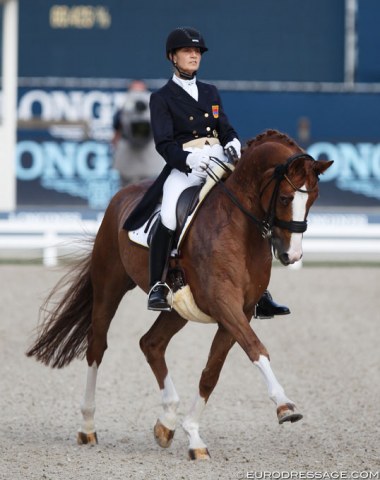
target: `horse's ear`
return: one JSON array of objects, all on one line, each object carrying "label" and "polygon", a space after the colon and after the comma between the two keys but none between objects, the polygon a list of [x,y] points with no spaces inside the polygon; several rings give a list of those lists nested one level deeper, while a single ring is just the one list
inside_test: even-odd
[{"label": "horse's ear", "polygon": [[318,176],[324,173],[334,162],[335,161],[329,160],[331,161],[318,160],[313,163],[313,169],[316,175]]}]

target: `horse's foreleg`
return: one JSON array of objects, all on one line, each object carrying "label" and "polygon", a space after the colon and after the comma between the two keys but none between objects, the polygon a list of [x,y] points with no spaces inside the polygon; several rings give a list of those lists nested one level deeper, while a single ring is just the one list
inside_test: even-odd
[{"label": "horse's foreleg", "polygon": [[156,378],[161,391],[162,397],[163,413],[160,415],[154,428],[154,435],[157,442],[160,446],[165,448],[170,446],[175,432],[177,417],[177,410],[179,403],[179,397],[177,393],[173,382],[169,374],[165,359],[165,352],[170,339],[180,330],[184,327],[187,322],[174,311],[170,312],[162,312],[148,332],[140,339],[140,346]]},{"label": "horse's foreleg", "polygon": [[[302,415],[297,412],[294,403],[285,394],[284,390],[277,380],[270,366],[269,355],[265,347],[261,342],[249,324],[247,317],[236,304],[235,307],[231,301],[227,306],[224,299],[218,304],[223,308],[212,314],[213,318],[219,318],[221,322],[243,349],[251,360],[259,369],[262,373],[268,389],[269,395],[276,405],[278,419],[280,423],[287,421],[294,422],[301,419]],[[237,294],[235,298],[239,298]]]},{"label": "horse's foreleg", "polygon": [[253,362],[259,369],[262,374],[268,389],[268,393],[271,400],[276,404],[277,410],[277,415],[280,425],[286,421],[294,422],[301,419],[302,415],[296,411],[296,406],[285,394],[284,390],[276,378],[271,368],[269,358],[263,355],[260,355],[259,359]]},{"label": "horse's foreleg", "polygon": [[200,419],[209,398],[216,385],[227,355],[229,351],[235,342],[232,336],[226,331],[224,327],[220,325],[213,341],[207,363],[202,373],[199,385],[199,393],[197,393],[190,411],[186,417],[182,425],[189,439],[189,456],[191,460],[209,459],[210,455],[206,445],[201,438],[199,434],[199,429]]}]

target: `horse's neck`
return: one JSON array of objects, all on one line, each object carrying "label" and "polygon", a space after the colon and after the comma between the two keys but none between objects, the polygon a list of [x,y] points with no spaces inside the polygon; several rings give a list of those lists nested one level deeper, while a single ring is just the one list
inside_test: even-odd
[{"label": "horse's neck", "polygon": [[[272,258],[270,245],[267,239],[263,239],[257,224],[245,213],[240,209],[221,185],[212,190],[203,206],[199,211],[188,236],[190,241],[185,242],[183,252],[185,257],[192,258],[198,251],[202,250],[202,258],[205,254],[211,257],[215,256],[215,251],[223,252],[220,258],[231,259],[231,264],[236,265],[238,259],[239,269],[250,277],[249,285],[255,285],[256,279],[259,275],[266,283],[270,275],[271,262]],[[247,172],[243,169],[235,167],[242,171],[236,176],[236,170],[225,180],[225,185],[242,206],[259,220],[263,219],[263,213],[255,192],[259,187],[259,182],[253,170],[248,178]]]},{"label": "horse's neck", "polygon": [[254,161],[250,162],[242,162],[237,165],[234,172],[226,181],[226,186],[246,209],[247,209],[254,215],[262,215],[263,213],[260,201],[260,179],[263,174],[262,169],[258,163]]}]

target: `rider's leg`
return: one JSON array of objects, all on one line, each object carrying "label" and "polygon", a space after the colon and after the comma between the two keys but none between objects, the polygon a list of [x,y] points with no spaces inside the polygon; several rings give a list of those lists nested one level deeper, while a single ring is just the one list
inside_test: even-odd
[{"label": "rider's leg", "polygon": [[255,308],[255,312],[254,314],[255,318],[272,318],[276,315],[285,315],[290,313],[288,306],[278,304],[274,302],[270,293],[267,289],[258,302]]},{"label": "rider's leg", "polygon": [[150,290],[148,300],[148,309],[153,310],[172,310],[166,299],[167,290],[163,277],[165,268],[169,258],[173,241],[174,231],[165,227],[161,220],[157,226],[151,240],[150,251]]},{"label": "rider's leg", "polygon": [[153,310],[172,310],[167,300],[168,289],[165,285],[165,280],[164,276],[167,263],[172,249],[174,233],[176,228],[176,207],[180,194],[188,187],[199,184],[203,181],[200,177],[193,174],[186,174],[175,169],[173,169],[164,185],[161,212],[161,220],[156,229],[152,237],[150,248],[150,290],[148,300],[148,309]]}]

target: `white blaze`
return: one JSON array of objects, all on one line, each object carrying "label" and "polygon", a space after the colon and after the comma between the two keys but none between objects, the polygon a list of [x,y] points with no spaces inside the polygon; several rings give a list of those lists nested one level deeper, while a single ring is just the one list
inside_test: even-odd
[{"label": "white blaze", "polygon": [[[293,221],[304,221],[305,216],[306,212],[306,205],[308,198],[308,194],[298,191],[296,191],[292,204],[292,211]],[[303,233],[292,233],[290,243],[288,254],[289,260],[291,262],[296,262],[302,258],[302,241]],[[306,189],[306,185],[301,187],[302,190]]]}]

